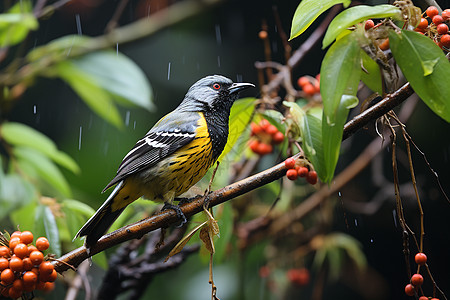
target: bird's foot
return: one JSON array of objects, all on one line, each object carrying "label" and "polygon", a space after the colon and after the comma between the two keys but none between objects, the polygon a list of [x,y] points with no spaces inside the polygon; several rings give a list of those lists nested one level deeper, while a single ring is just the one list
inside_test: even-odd
[{"label": "bird's foot", "polygon": [[196,196],[188,198],[185,197],[181,198],[175,198],[174,201],[179,201],[179,204],[178,205],[180,206],[187,203],[193,202],[193,201],[198,199],[202,197],[202,195],[196,195]]},{"label": "bird's foot", "polygon": [[168,209],[172,209],[176,212],[177,216],[181,221],[181,223],[176,227],[181,227],[188,222],[186,217],[179,206],[166,202],[162,208],[161,211],[167,210]]}]

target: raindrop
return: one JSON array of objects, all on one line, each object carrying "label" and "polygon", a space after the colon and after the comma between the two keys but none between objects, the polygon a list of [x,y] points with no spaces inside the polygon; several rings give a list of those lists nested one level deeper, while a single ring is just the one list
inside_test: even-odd
[{"label": "raindrop", "polygon": [[358,226],[358,222],[357,219],[354,219],[355,226],[357,227]]},{"label": "raindrop", "polygon": [[80,126],[79,129],[79,137],[78,146],[78,150],[81,150],[81,146],[82,132],[82,126]]},{"label": "raindrop", "polygon": [[338,193],[339,198],[340,197],[342,196],[340,190]]},{"label": "raindrop", "polygon": [[33,114],[36,114],[37,112],[37,107],[35,104],[33,107]]},{"label": "raindrop", "polygon": [[397,220],[396,211],[397,210],[393,209],[392,214],[393,214],[394,224],[396,228],[398,227]]},{"label": "raindrop", "polygon": [[116,43],[116,44],[116,54],[118,57],[119,51],[118,47],[119,48],[118,43]]},{"label": "raindrop", "polygon": [[221,67],[221,63],[220,56],[217,56],[218,67],[220,68]]},{"label": "raindrop", "polygon": [[125,125],[128,127],[130,119],[130,111],[128,111],[126,112],[125,121]]},{"label": "raindrop", "polygon": [[242,74],[236,74],[236,78],[237,82],[242,82],[242,76],[243,78]]},{"label": "raindrop", "polygon": [[370,239],[370,242],[373,243],[375,241],[372,239]]},{"label": "raindrop", "polygon": [[136,121],[134,121],[133,129],[136,129]]},{"label": "raindrop", "polygon": [[79,14],[76,14],[76,21],[77,31],[78,35],[82,35],[81,21],[80,16]]},{"label": "raindrop", "polygon": [[167,80],[170,80],[170,76],[171,66],[171,62],[169,62],[168,65],[168,66]]},{"label": "raindrop", "polygon": [[221,36],[220,25],[218,24],[216,24],[215,27],[216,36],[217,44],[220,45],[222,44]]}]

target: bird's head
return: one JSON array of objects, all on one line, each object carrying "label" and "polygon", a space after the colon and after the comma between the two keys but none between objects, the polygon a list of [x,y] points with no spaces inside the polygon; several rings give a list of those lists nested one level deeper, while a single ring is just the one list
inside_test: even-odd
[{"label": "bird's head", "polygon": [[207,76],[199,80],[190,87],[183,101],[179,107],[188,110],[201,111],[205,110],[230,109],[234,101],[238,98],[238,94],[240,91],[250,87],[256,87],[250,83],[235,83],[230,79],[220,75],[210,75],[212,76]]}]

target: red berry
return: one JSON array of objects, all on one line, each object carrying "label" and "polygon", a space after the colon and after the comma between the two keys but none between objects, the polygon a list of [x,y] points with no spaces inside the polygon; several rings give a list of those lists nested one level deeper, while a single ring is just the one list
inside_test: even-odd
[{"label": "red berry", "polygon": [[10,236],[10,238],[19,237],[20,239],[21,232],[20,231],[17,231],[13,232]]},{"label": "red berry", "polygon": [[316,171],[309,171],[306,177],[307,182],[311,184],[312,185],[316,184],[318,180],[318,176]]},{"label": "red berry", "polygon": [[43,261],[39,266],[39,275],[42,276],[47,276],[51,274],[54,270],[54,267],[52,263],[48,261]]},{"label": "red berry", "polygon": [[47,238],[43,237],[39,237],[36,241],[36,247],[39,251],[43,251],[48,249],[49,247],[49,242]]},{"label": "red berry", "polygon": [[23,231],[20,236],[22,243],[26,244],[27,245],[33,242],[34,237],[32,233],[29,231]]},{"label": "red berry", "polygon": [[260,39],[264,39],[263,40],[267,38],[268,36],[268,35],[267,31],[263,30],[261,30],[258,35]]},{"label": "red berry", "polygon": [[265,119],[262,119],[259,124],[263,131],[267,131],[266,130],[269,125],[271,125],[269,121]]},{"label": "red berry", "polygon": [[26,286],[27,285],[31,285],[37,283],[38,277],[34,272],[28,271],[29,272],[25,272],[23,276],[23,280]]},{"label": "red berry", "polygon": [[417,287],[417,286],[421,286],[422,285],[424,280],[422,275],[418,274],[414,274],[411,278],[411,284]]},{"label": "red berry", "polygon": [[383,42],[379,44],[379,48],[384,51],[388,50],[390,47],[389,43],[389,39],[388,38],[383,41]]},{"label": "red berry", "polygon": [[28,256],[28,247],[27,245],[23,243],[18,243],[14,249],[14,254],[18,257],[22,259]]},{"label": "red berry", "polygon": [[16,256],[12,256],[10,260],[10,269],[15,272],[19,272],[23,270],[23,260]]},{"label": "red berry", "polygon": [[11,250],[15,250],[14,249],[17,245],[21,243],[20,237],[16,236],[14,237],[12,237],[9,242],[9,247]]},{"label": "red berry", "polygon": [[309,79],[305,76],[303,76],[299,78],[297,82],[298,86],[303,88],[305,85],[310,84],[310,83]]},{"label": "red berry", "polygon": [[286,274],[290,282],[297,285],[302,286],[306,285],[308,284],[310,280],[310,276],[309,271],[305,268],[301,268],[299,269],[292,269],[288,270]]},{"label": "red berry", "polygon": [[445,21],[446,21],[450,19],[450,9],[446,9],[441,13],[443,14],[441,14],[444,20]]},{"label": "red berry", "polygon": [[411,284],[407,284],[405,287],[405,294],[409,296],[414,296],[415,292],[415,289],[413,285]]},{"label": "red berry", "polygon": [[320,81],[318,80],[314,83],[315,93],[320,93]]},{"label": "red berry", "polygon": [[273,143],[278,144],[282,143],[284,140],[284,134],[281,132],[279,131],[273,135],[272,139]]},{"label": "red berry", "polygon": [[367,30],[373,27],[374,27],[374,21],[370,19],[366,21],[365,22],[365,30]]},{"label": "red berry", "polygon": [[34,251],[29,255],[29,257],[30,259],[33,264],[33,265],[37,265],[41,264],[44,259],[44,256],[42,252],[38,250]]},{"label": "red berry", "polygon": [[271,153],[273,150],[273,149],[272,145],[261,142],[258,147],[258,154],[263,155]]},{"label": "red berry", "polygon": [[439,298],[432,298],[429,300],[439,300]]},{"label": "red berry", "polygon": [[4,257],[6,258],[10,256],[10,249],[8,247],[4,246],[0,246],[0,257]]},{"label": "red berry", "polygon": [[421,300],[429,300],[429,298],[425,296],[422,296],[418,299]]},{"label": "red berry", "polygon": [[450,48],[450,34],[445,34],[443,35],[442,35],[440,39],[440,44],[441,42],[443,46],[447,48]]},{"label": "red berry", "polygon": [[261,268],[260,266],[259,272],[259,276],[262,278],[267,278],[270,274],[270,268],[267,266],[262,266]]},{"label": "red berry", "polygon": [[9,267],[9,262],[6,258],[2,257],[0,259],[0,272]]},{"label": "red berry", "polygon": [[442,16],[438,15],[436,15],[432,18],[432,22],[436,25],[440,25],[439,24],[443,23],[443,21],[444,21]]},{"label": "red berry", "polygon": [[295,168],[296,160],[292,157],[285,159],[285,167],[288,169],[293,169]]},{"label": "red berry", "polygon": [[428,21],[427,19],[422,17],[420,22],[417,27],[418,28],[424,30],[428,27]]},{"label": "red berry", "polygon": [[415,262],[419,265],[424,265],[427,261],[427,256],[423,253],[417,253],[415,256]]},{"label": "red berry", "polygon": [[8,285],[12,283],[15,279],[15,277],[14,272],[10,269],[9,268],[2,271],[0,277],[1,281]]},{"label": "red berry", "polygon": [[268,134],[273,135],[278,132],[279,132],[276,126],[275,126],[271,124],[272,125],[267,126],[266,130],[265,130]]},{"label": "red berry", "polygon": [[426,15],[430,18],[433,18],[434,16],[439,14],[439,13],[438,9],[434,6],[429,6],[431,7],[428,7],[426,11]]},{"label": "red berry", "polygon": [[255,139],[255,140],[250,141],[249,146],[249,147],[254,153],[259,154],[258,152],[258,148],[260,143],[260,141]]},{"label": "red berry", "polygon": [[297,173],[299,177],[305,177],[307,176],[309,172],[308,168],[304,167],[300,167],[297,169]]},{"label": "red berry", "polygon": [[442,23],[437,26],[437,30],[438,34],[442,35],[447,33],[449,29],[447,25],[443,23]]},{"label": "red berry", "polygon": [[302,87],[302,89],[304,92],[306,94],[310,96],[314,95],[316,92],[316,90],[314,86],[310,83],[305,85]]},{"label": "red berry", "polygon": [[21,290],[17,290],[14,288],[10,288],[9,291],[9,297],[13,299],[17,299],[21,297],[23,292]]},{"label": "red berry", "polygon": [[297,171],[294,169],[289,169],[288,171],[287,169],[286,175],[289,180],[296,180],[298,175],[297,176]]},{"label": "red berry", "polygon": [[261,127],[257,124],[253,122],[251,124],[251,135],[254,136],[252,135],[257,135],[261,133],[263,131]]}]

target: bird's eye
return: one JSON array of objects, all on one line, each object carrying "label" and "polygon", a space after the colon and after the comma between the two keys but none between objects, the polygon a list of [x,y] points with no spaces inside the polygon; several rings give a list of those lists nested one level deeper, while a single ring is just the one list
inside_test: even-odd
[{"label": "bird's eye", "polygon": [[214,83],[212,87],[214,88],[212,89],[219,90],[221,88],[220,84],[216,83]]}]

